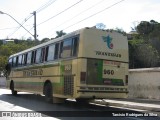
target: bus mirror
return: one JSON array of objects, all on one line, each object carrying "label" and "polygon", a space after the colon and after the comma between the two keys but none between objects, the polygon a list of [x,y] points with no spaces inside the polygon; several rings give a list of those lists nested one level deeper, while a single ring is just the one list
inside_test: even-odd
[{"label": "bus mirror", "polygon": [[11,64],[8,63],[5,67],[6,70],[9,71],[11,70]]}]

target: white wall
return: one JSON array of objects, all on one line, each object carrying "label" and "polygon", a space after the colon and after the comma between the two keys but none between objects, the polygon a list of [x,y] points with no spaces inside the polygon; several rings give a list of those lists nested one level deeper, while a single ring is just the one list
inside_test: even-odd
[{"label": "white wall", "polygon": [[144,69],[130,69],[129,72],[129,81],[128,85],[129,93],[129,98],[139,98],[156,99],[160,99],[160,68],[146,68]]},{"label": "white wall", "polygon": [[0,87],[5,87],[6,85],[6,78],[4,77],[0,77]]}]

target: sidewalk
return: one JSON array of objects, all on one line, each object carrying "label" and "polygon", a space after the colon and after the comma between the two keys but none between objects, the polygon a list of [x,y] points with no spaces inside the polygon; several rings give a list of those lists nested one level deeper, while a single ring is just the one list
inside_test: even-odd
[{"label": "sidewalk", "polygon": [[124,99],[109,99],[99,100],[95,100],[95,103],[100,104],[111,106],[124,107],[135,109],[138,109],[151,111],[160,112],[160,100],[156,100],[142,99],[137,99],[139,98],[135,99],[128,98]]}]

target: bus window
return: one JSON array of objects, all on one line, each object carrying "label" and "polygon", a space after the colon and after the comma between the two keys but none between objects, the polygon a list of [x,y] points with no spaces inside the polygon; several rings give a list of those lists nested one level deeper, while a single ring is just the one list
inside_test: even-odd
[{"label": "bus window", "polygon": [[63,47],[61,52],[61,56],[62,58],[66,58],[71,56],[72,44],[72,39],[68,39],[63,42]]},{"label": "bus window", "polygon": [[78,46],[78,42],[79,38],[78,37],[74,37],[76,38],[73,38],[73,45],[72,52],[72,56],[77,56]]},{"label": "bus window", "polygon": [[62,57],[63,47],[63,40],[60,44],[60,48],[59,57],[60,59]]},{"label": "bus window", "polygon": [[18,59],[19,57],[17,55],[16,60],[16,68],[18,65]]},{"label": "bus window", "polygon": [[19,55],[18,62],[18,66],[21,66],[22,64],[22,55]]},{"label": "bus window", "polygon": [[27,63],[28,65],[31,64],[31,52],[29,52],[27,58]]},{"label": "bus window", "polygon": [[13,60],[13,67],[17,66],[16,65],[16,57],[14,57]]},{"label": "bus window", "polygon": [[40,57],[41,60],[39,61],[44,62],[45,58],[45,48],[42,48],[41,53],[41,59]]},{"label": "bus window", "polygon": [[27,63],[27,60],[28,54],[27,52],[25,55],[24,53],[24,65],[28,64]]},{"label": "bus window", "polygon": [[47,61],[55,60],[54,59],[55,49],[55,45],[53,44],[49,46],[48,54]]},{"label": "bus window", "polygon": [[36,56],[36,63],[39,63],[40,61],[41,53],[41,49],[37,49]]},{"label": "bus window", "polygon": [[32,50],[31,60],[31,64],[34,64],[36,59],[36,54],[37,50],[33,51]]},{"label": "bus window", "polygon": [[55,46],[55,50],[54,59],[58,59],[59,46],[59,43],[56,43]]},{"label": "bus window", "polygon": [[9,63],[12,67],[12,58],[9,59]]},{"label": "bus window", "polygon": [[48,45],[45,49],[45,61],[47,61],[48,55],[49,46]]}]

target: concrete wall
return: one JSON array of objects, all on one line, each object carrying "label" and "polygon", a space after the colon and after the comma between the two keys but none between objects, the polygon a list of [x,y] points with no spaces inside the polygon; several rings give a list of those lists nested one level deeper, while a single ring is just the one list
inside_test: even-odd
[{"label": "concrete wall", "polygon": [[143,69],[130,69],[129,74],[129,81],[128,85],[129,83],[128,89],[129,87],[129,98],[140,98],[155,99],[159,99],[160,101],[160,68],[147,68]]},{"label": "concrete wall", "polygon": [[6,85],[6,78],[4,77],[0,77],[0,87],[5,87]]}]

